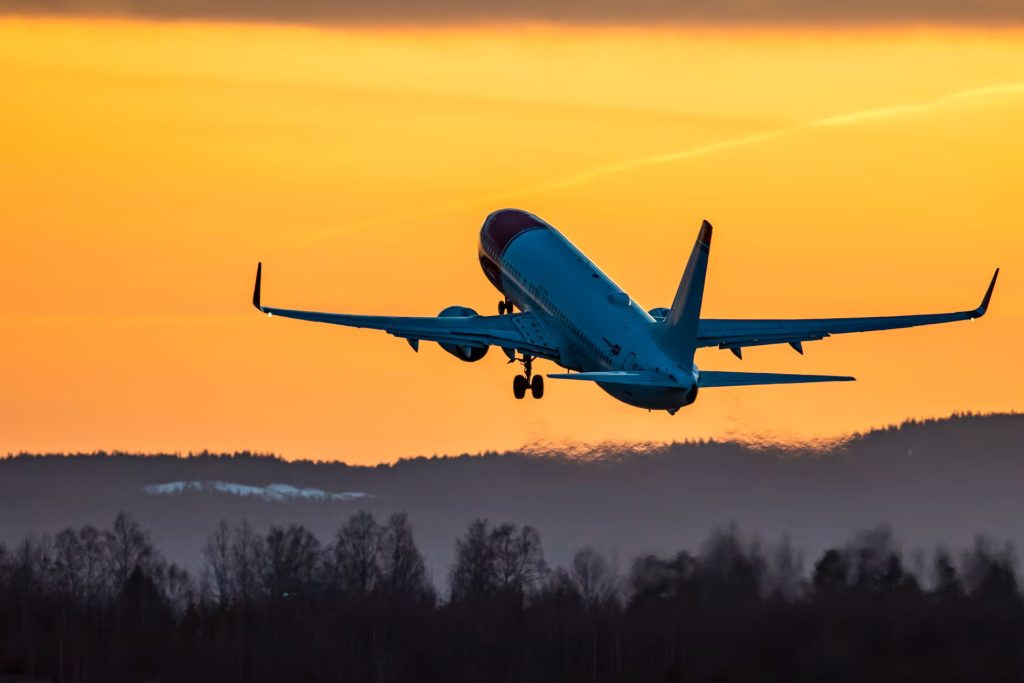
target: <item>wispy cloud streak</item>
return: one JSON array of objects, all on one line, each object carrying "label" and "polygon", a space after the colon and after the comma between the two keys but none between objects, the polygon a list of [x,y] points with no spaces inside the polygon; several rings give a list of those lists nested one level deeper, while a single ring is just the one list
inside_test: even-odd
[{"label": "wispy cloud streak", "polygon": [[[677,163],[726,151],[770,142],[811,130],[864,125],[905,117],[922,116],[952,105],[975,102],[998,97],[1024,95],[1024,81],[965,89],[947,94],[927,102],[889,105],[819,118],[733,138],[704,144],[680,150],[592,167],[568,176],[504,192],[478,196],[474,198],[377,216],[346,225],[346,229],[372,227],[394,221],[424,218],[484,204],[498,206],[510,201],[580,186],[610,176],[652,166]],[[319,231],[311,236],[315,239],[335,234],[335,230]]]}]

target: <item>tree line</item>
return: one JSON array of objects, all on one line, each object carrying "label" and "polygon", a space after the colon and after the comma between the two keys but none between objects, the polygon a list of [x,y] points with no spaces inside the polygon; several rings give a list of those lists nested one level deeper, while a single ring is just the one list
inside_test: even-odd
[{"label": "tree line", "polygon": [[331,681],[863,681],[1018,681],[1024,678],[1024,609],[1012,549],[981,538],[969,550],[956,554],[942,550],[905,557],[887,528],[872,529],[831,548],[809,565],[787,539],[772,545],[744,537],[733,525],[712,531],[699,550],[634,558],[624,566],[590,547],[579,550],[565,566],[552,567],[545,561],[540,533],[532,527],[475,520],[455,543],[455,557],[446,577],[429,577],[408,516],[396,513],[384,521],[360,511],[342,522],[332,538],[321,540],[300,524],[256,530],[247,523],[221,523],[207,536],[201,570],[191,573],[164,558],[141,526],[127,514],[119,514],[108,528],[81,527],[27,538],[10,548],[0,545],[0,675],[22,676],[16,680],[101,681],[184,680]]}]

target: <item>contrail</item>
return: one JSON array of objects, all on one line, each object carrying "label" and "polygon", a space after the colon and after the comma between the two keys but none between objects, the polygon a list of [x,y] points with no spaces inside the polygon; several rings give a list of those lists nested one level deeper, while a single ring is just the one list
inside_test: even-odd
[{"label": "contrail", "polygon": [[[479,196],[474,198],[431,207],[392,213],[351,223],[345,227],[371,227],[396,220],[405,220],[441,214],[486,203],[500,203],[509,198],[540,194],[582,185],[605,176],[621,173],[648,166],[678,162],[732,149],[764,143],[808,130],[858,125],[880,120],[926,114],[936,109],[960,102],[989,98],[994,96],[1024,94],[1024,81],[955,91],[925,103],[889,105],[820,118],[734,138],[695,146],[687,149],[596,166],[566,177],[520,188],[516,190]],[[337,231],[331,229],[311,234],[311,238],[323,237]]]},{"label": "contrail", "polygon": [[543,193],[580,185],[603,176],[624,172],[647,166],[681,161],[735,148],[758,144],[811,129],[856,125],[876,120],[923,114],[955,102],[978,99],[1001,95],[1024,93],[1024,83],[1011,83],[964,90],[945,95],[929,102],[916,104],[903,104],[872,108],[844,114],[825,117],[727,140],[701,145],[683,150],[595,167],[562,179],[532,186],[509,194],[514,195]]}]

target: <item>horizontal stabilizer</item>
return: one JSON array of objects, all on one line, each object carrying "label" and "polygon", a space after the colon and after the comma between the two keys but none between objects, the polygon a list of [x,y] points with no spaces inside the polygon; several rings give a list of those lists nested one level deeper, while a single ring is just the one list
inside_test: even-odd
[{"label": "horizontal stabilizer", "polygon": [[650,386],[670,388],[681,388],[680,384],[671,377],[665,374],[651,371],[597,371],[593,372],[563,373],[548,374],[547,377],[553,379],[563,379],[598,382],[604,384],[620,384]]},{"label": "horizontal stabilizer", "polygon": [[846,381],[855,381],[855,377],[845,376],[763,373],[716,371],[699,371],[699,387],[724,387],[821,382]]}]

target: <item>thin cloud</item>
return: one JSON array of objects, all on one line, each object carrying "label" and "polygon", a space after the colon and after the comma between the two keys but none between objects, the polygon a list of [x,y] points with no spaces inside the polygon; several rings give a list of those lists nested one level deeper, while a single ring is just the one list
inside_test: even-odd
[{"label": "thin cloud", "polygon": [[791,24],[964,23],[1001,24],[1024,22],[1024,3],[1007,0],[962,0],[954,3],[931,0],[863,0],[859,2],[823,2],[819,0],[641,0],[626,3],[619,0],[509,0],[505,2],[481,2],[477,0],[373,0],[0,0],[0,12],[139,17],[158,19],[205,19],[323,23],[422,23],[536,21],[587,23],[629,23],[678,22],[722,24]]},{"label": "thin cloud", "polygon": [[[872,108],[820,118],[725,140],[700,145],[681,150],[596,166],[565,177],[501,193],[496,193],[422,209],[409,210],[366,219],[353,224],[347,224],[346,229],[357,227],[365,228],[397,220],[417,219],[484,204],[503,204],[512,197],[519,198],[552,192],[579,186],[609,176],[651,166],[680,162],[729,150],[765,143],[810,130],[863,125],[897,118],[926,115],[938,109],[956,104],[975,102],[998,97],[1024,95],[1024,81],[966,89],[950,93],[924,103],[900,104]],[[334,234],[337,230],[326,230],[309,236],[314,239]]]},{"label": "thin cloud", "polygon": [[1008,95],[1024,94],[1024,82],[968,89],[948,94],[926,103],[890,105],[821,118],[727,140],[702,145],[674,152],[646,157],[593,168],[566,178],[530,187],[510,194],[537,194],[577,186],[605,176],[633,170],[648,166],[682,161],[736,148],[768,142],[793,134],[817,128],[829,128],[858,125],[895,118],[927,114],[938,108],[961,102]]}]

